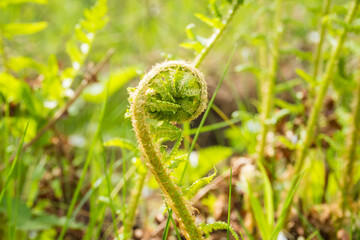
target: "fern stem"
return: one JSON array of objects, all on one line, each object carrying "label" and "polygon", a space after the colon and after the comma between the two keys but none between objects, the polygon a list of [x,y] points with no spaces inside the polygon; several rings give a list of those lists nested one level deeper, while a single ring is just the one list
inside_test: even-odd
[{"label": "fern stem", "polygon": [[356,153],[358,144],[357,144],[359,136],[360,128],[360,72],[358,72],[357,79],[357,87],[354,98],[354,107],[352,119],[351,130],[349,136],[349,146],[348,150],[347,163],[345,177],[344,192],[343,201],[346,202],[346,199],[353,183],[354,168],[354,164],[356,160]]},{"label": "fern stem", "polygon": [[171,179],[162,162],[162,157],[160,151],[155,146],[152,140],[149,127],[144,114],[144,102],[146,91],[146,89],[140,88],[137,96],[134,100],[133,109],[133,124],[140,147],[148,163],[149,168],[155,177],[161,189],[164,194],[168,204],[173,210],[178,217],[183,230],[184,230],[186,239],[191,240],[203,239],[200,231],[195,224],[194,218],[190,212],[180,190]]},{"label": "fern stem", "polygon": [[274,89],[278,67],[279,51],[280,39],[282,34],[281,13],[282,4],[282,0],[276,0],[275,18],[275,22],[274,29],[275,34],[273,42],[273,47],[271,63],[271,67],[268,78],[263,79],[262,84],[262,93],[263,95],[261,99],[261,129],[260,133],[258,137],[257,152],[258,156],[257,157],[258,161],[262,163],[264,158],[264,153],[266,142],[266,137],[268,133],[269,129],[269,120],[271,112],[273,108]]},{"label": "fern stem", "polygon": [[198,67],[209,52],[215,43],[220,37],[226,29],[233,18],[240,5],[243,3],[243,0],[235,0],[235,2],[229,12],[228,18],[224,21],[222,27],[216,30],[209,39],[207,44],[202,50],[195,58],[193,62],[194,67]]},{"label": "fern stem", "polygon": [[[320,38],[316,51],[316,53],[314,61],[313,78],[316,79],[318,75],[321,57],[322,55],[322,50],[324,42],[326,30],[326,23],[324,20],[324,19],[328,14],[330,10],[331,2],[333,0],[325,0],[324,9],[322,17],[320,32]],[[313,92],[313,90],[310,91]]]},{"label": "fern stem", "polygon": [[[306,155],[308,149],[314,137],[315,126],[317,122],[328,87],[339,56],[340,52],[345,41],[347,36],[348,30],[346,27],[342,31],[337,43],[337,44],[333,50],[331,57],[327,65],[325,73],[321,83],[320,87],[317,92],[314,106],[312,109],[307,125],[306,130],[301,147],[299,153],[295,170],[298,174],[302,169]],[[360,0],[355,0],[346,18],[346,24],[351,24],[354,19],[355,19],[358,8],[359,8]]]},{"label": "fern stem", "polygon": [[[203,240],[202,231],[196,226],[194,217],[191,212],[180,188],[174,182],[171,178],[168,170],[163,163],[163,157],[150,131],[150,127],[147,121],[148,117],[156,116],[155,120],[168,121],[177,119],[180,121],[188,121],[198,116],[203,111],[206,106],[207,94],[205,81],[201,73],[188,64],[172,61],[174,62],[166,62],[153,68],[144,78],[140,83],[136,91],[132,97],[131,109],[132,115],[132,122],[142,154],[146,161],[148,167],[154,176],[158,183],[160,188],[163,192],[166,203],[173,211],[176,215],[181,228],[184,235],[187,240]],[[199,88],[193,90],[199,90],[199,100],[198,107],[193,114],[189,116],[181,109],[177,114],[169,115],[166,109],[164,111],[152,112],[146,107],[147,101],[151,101],[148,96],[151,91],[151,84],[162,81],[158,83],[163,85],[165,80],[161,77],[167,71],[171,71],[168,69],[175,69],[177,74],[179,69],[195,77]],[[175,88],[173,91],[182,91],[186,93],[186,88],[191,86],[184,86],[184,89]],[[175,74],[173,77],[174,81],[181,81]],[[182,83],[174,82],[175,86]]]}]

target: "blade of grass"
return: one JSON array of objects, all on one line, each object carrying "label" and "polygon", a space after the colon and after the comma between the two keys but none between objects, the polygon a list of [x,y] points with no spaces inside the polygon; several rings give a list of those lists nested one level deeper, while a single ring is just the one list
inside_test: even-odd
[{"label": "blade of grass", "polygon": [[[201,129],[204,124],[207,117],[209,113],[216,96],[222,84],[227,73],[234,54],[237,47],[237,44],[235,44],[233,48],[227,63],[224,70],[221,78],[217,85],[217,86],[205,112],[202,118],[196,133],[194,137],[188,153],[187,159],[189,160],[190,155],[194,148],[197,140],[199,136]],[[182,173],[180,181],[180,185],[182,183],[189,161],[187,161]]]},{"label": "blade of grass", "polygon": [[[27,122],[19,145],[17,151],[15,158],[10,167],[10,169],[7,177],[6,178],[5,183],[0,195],[0,204],[2,201],[2,199],[8,186],[9,186],[10,182],[12,182],[11,187],[16,188],[15,195],[14,199],[11,199],[11,195],[9,193],[7,198],[8,210],[8,215],[10,220],[9,233],[9,239],[15,239],[16,231],[16,226],[18,214],[20,199],[20,182],[18,187],[15,186],[15,179],[18,178],[19,180],[20,172],[20,165],[19,161],[21,153],[21,150],[24,143],[24,141],[26,134],[28,128],[29,122]],[[16,167],[16,175],[13,174],[15,170]],[[14,203],[14,207],[13,209],[13,205]]]},{"label": "blade of grass", "polygon": [[8,185],[13,175],[14,170],[16,165],[19,160],[21,152],[22,147],[24,143],[25,136],[28,128],[29,122],[27,122],[26,126],[23,133],[20,143],[18,147],[16,155],[14,161],[13,161],[7,176],[5,182],[5,183],[2,190],[1,189],[0,200],[0,204],[2,201],[2,199],[4,195]]},{"label": "blade of grass", "polygon": [[169,218],[170,218],[174,228],[176,235],[178,240],[181,240],[181,237],[177,227],[174,220],[172,216],[172,213]]},{"label": "blade of grass", "polygon": [[259,229],[261,235],[263,239],[269,239],[270,235],[270,231],[269,228],[268,223],[266,220],[266,218],[259,200],[255,197],[251,188],[249,182],[247,182],[249,194],[250,205],[254,215],[255,220]]},{"label": "blade of grass", "polygon": [[116,212],[113,200],[111,196],[111,182],[109,174],[107,168],[105,150],[103,144],[103,142],[102,137],[99,137],[100,141],[102,154],[104,171],[107,189],[107,196],[109,200],[109,205],[111,212],[112,219],[113,221],[114,233],[117,239],[121,239],[119,237],[116,220]]},{"label": "blade of grass", "polygon": [[315,231],[306,238],[306,240],[311,240],[316,236],[319,234],[319,230],[317,230]]},{"label": "blade of grass", "polygon": [[229,194],[228,199],[229,197],[228,206],[228,212],[227,225],[228,223],[227,230],[227,240],[229,240],[230,234],[230,230],[229,232],[230,226],[230,221],[231,205],[231,198],[232,194],[231,196],[232,184],[232,168],[231,166],[229,172],[230,170],[229,183]]},{"label": "blade of grass", "polygon": [[[255,237],[253,236],[245,225],[243,220],[240,214],[239,210],[236,211],[239,222],[241,226],[244,230],[245,232],[245,236],[246,236],[251,240],[255,240]],[[243,239],[244,239],[241,232],[239,232],[242,238]]]},{"label": "blade of grass", "polygon": [[319,231],[313,226],[301,212],[298,207],[297,210],[296,208],[297,212],[297,213],[301,221],[309,230],[310,231],[315,232],[317,231],[317,236],[319,240],[324,240],[324,239],[321,235]]},{"label": "blade of grass", "polygon": [[83,167],[82,172],[80,177],[76,188],[72,199],[68,210],[66,218],[65,223],[60,234],[58,238],[58,240],[62,240],[64,237],[67,230],[69,226],[69,224],[72,218],[72,214],[75,207],[75,205],[79,196],[81,188],[84,182],[87,171],[92,158],[97,141],[101,132],[102,125],[105,112],[106,101],[104,101],[101,110],[98,123],[98,127],[96,132],[92,140],[92,142]]},{"label": "blade of grass", "polygon": [[[218,130],[219,129],[230,126],[230,125],[234,125],[242,121],[240,120],[242,119],[238,119],[234,118],[235,119],[231,119],[228,121],[224,121],[217,123],[212,124],[205,126],[204,125],[200,131],[200,133],[201,133]],[[184,133],[184,134],[191,135],[195,134],[197,130],[197,128],[192,128],[194,129],[190,129],[189,132]]]},{"label": "blade of grass", "polygon": [[162,238],[162,240],[166,240],[168,236],[169,227],[172,215],[172,210],[168,208],[167,208],[169,216],[167,219],[166,226],[165,226]]},{"label": "blade of grass", "polygon": [[[99,139],[100,143],[101,153],[103,161],[103,165],[104,169],[105,179],[107,190],[107,196],[109,200],[109,204],[111,212],[112,220],[113,220],[114,234],[116,237],[116,239],[120,239],[119,237],[116,220],[116,212],[113,200],[111,197],[111,182],[108,170],[105,151],[104,144],[103,140],[101,136],[101,131],[100,129]],[[107,84],[105,91],[105,96],[103,106],[104,112],[107,106],[108,96],[109,84]]]},{"label": "blade of grass", "polygon": [[273,191],[272,186],[264,166],[263,165],[261,161],[257,161],[258,165],[259,169],[260,169],[264,184],[264,195],[265,199],[264,199],[266,211],[266,215],[268,223],[268,226],[271,227],[274,225],[274,219],[275,213],[273,199]]},{"label": "blade of grass", "polygon": [[287,217],[287,213],[288,213],[291,206],[292,201],[295,194],[305,173],[305,171],[304,171],[300,174],[295,176],[293,180],[291,185],[290,190],[287,195],[285,201],[284,205],[282,209],[281,213],[276,225],[271,234],[270,240],[276,240],[278,235],[284,224]]}]

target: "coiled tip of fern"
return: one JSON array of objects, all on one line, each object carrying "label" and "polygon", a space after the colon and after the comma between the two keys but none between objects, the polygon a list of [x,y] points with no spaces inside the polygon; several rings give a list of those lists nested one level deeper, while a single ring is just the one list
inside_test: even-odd
[{"label": "coiled tip of fern", "polygon": [[177,122],[179,123],[192,120],[196,118],[205,110],[207,102],[207,86],[202,73],[191,65],[182,61],[168,61],[157,65],[149,72],[145,75],[134,95],[134,100],[139,97],[144,106],[145,114],[150,118],[162,121]]}]

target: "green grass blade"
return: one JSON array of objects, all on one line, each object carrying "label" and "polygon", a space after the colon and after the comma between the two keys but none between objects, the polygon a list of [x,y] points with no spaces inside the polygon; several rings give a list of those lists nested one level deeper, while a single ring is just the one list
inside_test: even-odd
[{"label": "green grass blade", "polygon": [[290,207],[291,207],[292,200],[296,192],[305,173],[306,172],[302,172],[302,173],[295,176],[293,180],[289,191],[285,200],[285,202],[279,218],[276,225],[271,234],[270,240],[276,240],[278,235],[284,224],[287,217],[288,212]]},{"label": "green grass blade", "polygon": [[[119,237],[116,220],[116,211],[115,206],[113,200],[111,196],[111,183],[110,176],[108,172],[108,168],[106,162],[106,158],[105,151],[102,138],[100,137],[99,136],[101,148],[102,154],[104,171],[107,189],[107,196],[109,200],[109,204],[111,212],[112,220],[113,220],[114,234],[117,238],[117,239],[121,239]],[[107,99],[107,98],[108,97],[104,98]]]},{"label": "green grass blade", "polygon": [[[246,227],[244,222],[240,214],[239,210],[236,211],[236,212],[239,222],[241,226],[244,230],[245,232],[245,236],[246,236],[251,240],[255,240],[255,238],[250,232],[248,228]],[[243,239],[244,239],[242,234],[243,233],[239,232],[242,238]]]},{"label": "green grass blade", "polygon": [[230,234],[229,230],[230,228],[230,221],[231,205],[231,198],[232,182],[232,167],[230,167],[229,185],[229,194],[228,199],[229,197],[228,206],[228,212],[227,225],[228,223],[227,230],[227,240],[229,240]]},{"label": "green grass blade", "polygon": [[169,216],[167,219],[166,226],[165,226],[162,238],[162,240],[166,240],[167,238],[170,225],[170,223],[172,215],[172,210],[168,208],[167,208]]},{"label": "green grass blade", "polygon": [[[194,137],[192,143],[188,152],[188,160],[190,156],[190,155],[194,148],[200,133],[201,129],[204,124],[207,117],[211,109],[211,107],[220,88],[228,71],[230,64],[233,58],[233,56],[237,47],[237,45],[236,43],[232,50],[231,54],[226,65],[221,78],[217,85],[217,86],[205,112],[203,117],[202,118],[198,128]],[[180,183],[182,183],[189,161],[187,161],[182,173],[180,181]]]},{"label": "green grass blade", "polygon": [[68,210],[66,218],[65,223],[60,234],[58,238],[58,240],[62,240],[64,237],[67,230],[69,226],[69,224],[72,218],[72,214],[75,207],[75,205],[79,196],[81,188],[84,182],[87,171],[88,168],[92,158],[97,141],[101,132],[102,124],[105,112],[106,102],[105,100],[104,102],[100,113],[98,127],[96,132],[92,140],[92,142],[86,159],[84,165],[82,169],[82,172],[80,177],[76,188],[72,199]]},{"label": "green grass blade", "polygon": [[248,187],[249,196],[250,200],[250,205],[253,212],[254,217],[258,227],[261,235],[263,239],[269,239],[270,235],[268,223],[267,221],[260,202],[254,195],[249,183],[247,183]]},{"label": "green grass blade", "polygon": [[273,193],[272,186],[262,162],[261,161],[257,161],[259,169],[260,169],[264,184],[264,200],[268,225],[270,228],[274,226],[274,218],[275,214],[273,198]]},{"label": "green grass blade", "polygon": [[171,213],[170,218],[172,223],[176,234],[178,240],[181,240],[182,239],[179,232],[174,220],[172,216],[172,215]]},{"label": "green grass blade", "polygon": [[12,177],[12,175],[14,171],[16,165],[19,160],[22,148],[22,147],[24,143],[25,136],[28,128],[29,122],[27,122],[27,124],[25,128],[22,136],[21,141],[18,147],[16,155],[13,161],[11,166],[7,177],[6,178],[5,183],[2,190],[1,189],[0,199],[0,203],[1,203],[6,190],[9,183]]}]

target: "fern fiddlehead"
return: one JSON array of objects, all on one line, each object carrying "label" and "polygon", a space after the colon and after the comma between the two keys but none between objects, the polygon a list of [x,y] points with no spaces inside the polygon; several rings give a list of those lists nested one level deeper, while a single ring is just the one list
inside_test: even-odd
[{"label": "fern fiddlehead", "polygon": [[189,204],[185,199],[183,193],[170,177],[170,169],[165,167],[165,158],[161,152],[152,132],[148,119],[160,121],[160,124],[180,123],[193,120],[201,114],[206,107],[207,99],[207,87],[202,73],[191,65],[180,61],[169,61],[155,66],[151,71],[144,76],[137,89],[134,89],[130,95],[130,114],[132,119],[132,123],[142,154],[146,160],[148,166],[158,183],[163,193],[166,202],[176,215],[183,234],[188,240],[199,240],[204,239],[203,234],[199,227],[195,224],[195,219],[190,210]]}]

